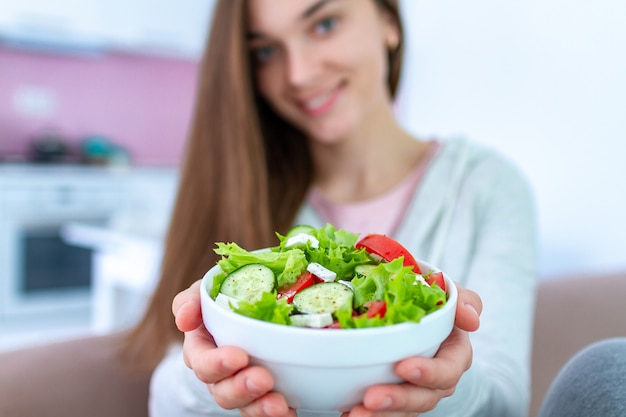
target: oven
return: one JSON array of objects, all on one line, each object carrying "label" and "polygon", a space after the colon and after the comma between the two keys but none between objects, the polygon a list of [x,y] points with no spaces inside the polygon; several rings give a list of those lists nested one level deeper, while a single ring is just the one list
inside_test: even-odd
[{"label": "oven", "polygon": [[119,183],[104,170],[85,168],[64,168],[38,167],[11,169],[0,169],[0,320],[12,320],[36,316],[49,318],[71,314],[89,315],[91,300],[91,285],[93,272],[91,250],[66,243],[61,232],[64,225],[71,221],[85,221],[106,223],[123,202],[123,192]]}]

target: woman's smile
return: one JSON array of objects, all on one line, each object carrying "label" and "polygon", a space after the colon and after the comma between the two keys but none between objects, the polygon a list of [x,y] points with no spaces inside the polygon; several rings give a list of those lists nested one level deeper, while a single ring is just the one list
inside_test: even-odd
[{"label": "woman's smile", "polygon": [[335,86],[309,96],[309,97],[296,100],[299,107],[306,115],[316,117],[325,115],[331,111],[344,92],[346,84],[344,81]]}]

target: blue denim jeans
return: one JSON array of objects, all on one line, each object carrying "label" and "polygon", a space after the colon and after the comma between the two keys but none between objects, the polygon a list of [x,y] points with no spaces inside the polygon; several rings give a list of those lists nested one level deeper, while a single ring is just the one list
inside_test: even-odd
[{"label": "blue denim jeans", "polygon": [[553,382],[541,407],[538,417],[581,417],[585,416],[620,417],[626,416],[626,337],[602,340],[591,345],[582,350],[570,359],[561,370]]}]

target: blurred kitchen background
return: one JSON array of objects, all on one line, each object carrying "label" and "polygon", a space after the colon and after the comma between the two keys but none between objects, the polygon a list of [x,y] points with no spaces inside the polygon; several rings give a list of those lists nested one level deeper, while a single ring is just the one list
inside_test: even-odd
[{"label": "blurred kitchen background", "polygon": [[[56,0],[0,0],[0,350],[91,333],[104,333],[130,325],[139,317],[158,276],[161,244],[176,187],[177,173],[190,119],[199,60],[209,24],[213,0]],[[526,174],[536,193],[541,232],[540,279],[626,271],[626,186],[626,54],[626,4],[617,0],[576,1],[558,0],[473,1],[449,0],[403,0],[407,38],[407,58],[397,110],[404,124],[416,135],[445,137],[457,133],[496,148],[515,161]]]}]

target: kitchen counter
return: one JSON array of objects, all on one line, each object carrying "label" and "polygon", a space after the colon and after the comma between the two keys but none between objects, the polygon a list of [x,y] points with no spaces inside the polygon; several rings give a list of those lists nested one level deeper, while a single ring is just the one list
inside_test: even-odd
[{"label": "kitchen counter", "polygon": [[141,168],[130,166],[97,166],[77,164],[32,163],[0,163],[0,180],[3,178],[16,178],[26,175],[68,175],[72,174],[95,175],[100,175],[104,174],[113,175],[122,175],[127,174]]},{"label": "kitchen counter", "polygon": [[122,177],[127,178],[133,176],[170,177],[176,174],[177,170],[175,167],[159,166],[117,165],[110,165],[106,166],[79,164],[32,163],[0,163],[0,182],[4,180],[13,180],[29,176],[45,176],[49,177],[69,175],[105,176]]},{"label": "kitchen counter", "polygon": [[166,233],[177,184],[177,177],[173,170],[151,169],[134,170],[125,180],[126,193],[123,206],[105,223],[78,220],[66,222],[62,229],[63,239],[70,244],[90,249],[92,253],[93,272],[91,294],[92,330],[98,333],[106,333],[134,323],[139,319],[152,292],[157,283],[159,274],[163,240]]},{"label": "kitchen counter", "polygon": [[139,319],[158,280],[163,238],[157,233],[146,234],[145,231],[137,231],[117,229],[102,224],[85,222],[69,222],[62,229],[63,238],[70,244],[92,249],[93,277],[91,292],[91,327],[94,332],[100,334],[110,332],[134,323]]},{"label": "kitchen counter", "polygon": [[66,241],[75,245],[99,251],[116,252],[130,248],[138,250],[153,252],[160,250],[163,234],[161,230],[153,229],[149,231],[145,230],[120,229],[113,227],[106,223],[85,221],[67,222],[62,229],[63,237]]}]

